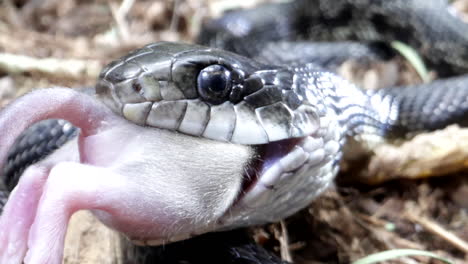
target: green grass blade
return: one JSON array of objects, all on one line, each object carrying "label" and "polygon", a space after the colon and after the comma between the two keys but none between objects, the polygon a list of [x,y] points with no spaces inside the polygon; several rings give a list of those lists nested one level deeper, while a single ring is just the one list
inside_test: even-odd
[{"label": "green grass blade", "polygon": [[397,41],[393,41],[392,43],[391,41],[391,46],[403,56],[414,68],[420,77],[424,82],[429,82],[430,78],[429,73],[422,59],[419,55],[414,49],[407,45],[401,42]]}]

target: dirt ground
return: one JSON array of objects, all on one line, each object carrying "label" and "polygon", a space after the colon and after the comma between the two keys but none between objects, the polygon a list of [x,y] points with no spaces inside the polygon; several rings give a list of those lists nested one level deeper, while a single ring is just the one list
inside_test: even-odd
[{"label": "dirt ground", "polygon": [[[397,248],[406,248],[428,250],[450,259],[455,263],[468,263],[468,175],[466,170],[468,157],[468,132],[453,127],[436,134],[425,135],[405,147],[400,143],[396,146],[389,145],[375,151],[376,155],[357,166],[349,163],[344,164],[336,185],[315,201],[306,209],[282,222],[252,229],[253,237],[261,244],[275,251],[285,259],[293,258],[296,263],[347,263],[376,252]],[[186,0],[160,1],[126,0],[122,2],[110,0],[2,0],[0,4],[0,107],[32,89],[55,86],[79,87],[93,85],[102,66],[133,49],[158,40],[183,41],[193,41],[203,21],[219,14],[228,8],[253,5],[256,1]],[[365,70],[358,70],[352,65],[344,65],[341,73],[364,86],[369,87],[386,76],[389,85],[420,82],[414,70],[400,58],[391,62],[375,65]],[[423,257],[411,257],[392,261],[386,263],[440,263]],[[392,177],[390,181],[372,185],[355,182],[377,176],[385,178]],[[468,14],[468,1],[460,0],[455,2],[455,8],[464,14]],[[421,179],[400,179],[401,175],[411,178],[422,175],[439,177],[425,177]],[[69,258],[68,263],[86,263],[74,261],[73,253],[65,253]],[[386,175],[376,175],[384,170]]]}]

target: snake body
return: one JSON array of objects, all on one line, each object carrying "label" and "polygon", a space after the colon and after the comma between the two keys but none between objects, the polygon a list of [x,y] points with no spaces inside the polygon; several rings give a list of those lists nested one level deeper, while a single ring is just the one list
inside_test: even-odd
[{"label": "snake body", "polygon": [[[211,47],[167,42],[151,44],[109,64],[101,73],[96,89],[97,96],[116,113],[137,124],[177,131],[193,136],[255,146],[259,156],[252,159],[252,170],[246,173],[246,194],[241,196],[232,211],[217,223],[216,229],[227,229],[279,220],[303,208],[329,185],[339,169],[338,164],[342,157],[342,147],[349,138],[362,142],[400,136],[413,132],[438,129],[452,123],[466,124],[468,90],[464,87],[468,81],[466,76],[413,87],[384,89],[379,91],[364,91],[335,75],[329,68],[350,57],[363,58],[387,56],[390,52],[377,49],[384,40],[395,39],[407,43],[420,50],[425,60],[443,76],[450,76],[466,71],[468,67],[468,27],[451,14],[437,11],[447,6],[442,0],[382,1],[358,0],[334,1],[298,1],[289,3],[270,4],[249,10],[233,11],[207,24],[202,31],[198,42]],[[43,126],[31,128],[11,152],[5,172],[6,185],[11,190],[16,183],[22,168],[39,158],[32,149],[42,146],[40,142],[66,141],[77,133],[76,129],[65,129],[66,123],[47,121]],[[316,44],[304,41],[309,39],[332,40],[368,40],[367,46],[355,43],[337,44]],[[49,134],[37,141],[30,139],[45,127]],[[45,145],[44,155],[63,143]],[[334,25],[335,31],[322,30],[322,24]],[[206,80],[217,85],[204,88]],[[325,54],[324,50],[338,51]]]},{"label": "snake body", "polygon": [[[267,4],[253,9],[229,12],[219,19],[208,23],[202,31],[199,39],[201,43],[233,51],[239,54],[257,57],[276,64],[285,59],[289,61],[310,61],[307,55],[314,55],[320,64],[320,54],[327,58],[341,58],[332,54],[338,51],[342,58],[359,56],[361,48],[354,50],[352,46],[335,48],[330,44],[314,52],[315,46],[308,44],[309,49],[305,49],[301,41],[357,41],[368,44],[377,44],[397,40],[407,44],[416,49],[428,65],[437,70],[439,76],[449,76],[466,73],[468,69],[466,46],[468,40],[467,25],[453,13],[446,0],[412,0],[408,1],[402,0],[331,0],[301,0],[275,4]],[[376,52],[372,45],[367,47],[366,56]],[[294,56],[295,52],[284,53],[287,51],[300,51],[300,55]]]}]

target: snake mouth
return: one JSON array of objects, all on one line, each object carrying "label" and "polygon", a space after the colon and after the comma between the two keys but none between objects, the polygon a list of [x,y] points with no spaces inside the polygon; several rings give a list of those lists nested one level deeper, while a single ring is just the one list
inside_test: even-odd
[{"label": "snake mouth", "polygon": [[252,158],[245,170],[242,186],[238,196],[232,207],[235,207],[241,204],[249,206],[258,203],[265,193],[275,189],[280,180],[293,174],[307,162],[310,156],[308,150],[311,145],[322,145],[315,138],[308,137],[291,138],[259,145],[252,146],[256,153]]}]

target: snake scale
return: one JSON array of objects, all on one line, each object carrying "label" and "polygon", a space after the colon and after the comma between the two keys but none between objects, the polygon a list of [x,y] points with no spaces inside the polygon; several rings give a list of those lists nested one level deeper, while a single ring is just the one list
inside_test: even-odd
[{"label": "snake scale", "polygon": [[[290,2],[267,4],[251,9],[230,11],[218,19],[205,23],[198,40],[201,45],[161,42],[143,47],[108,65],[102,72],[96,86],[97,97],[116,113],[135,124],[177,131],[184,134],[237,144],[253,146],[256,152],[244,176],[243,193],[236,198],[236,206],[213,227],[208,227],[206,231],[229,229],[279,220],[305,207],[331,183],[339,168],[343,146],[350,139],[363,143],[404,136],[409,133],[442,128],[455,122],[465,127],[468,108],[467,76],[451,77],[468,72],[468,27],[449,11],[446,0],[400,0],[298,0]],[[412,87],[389,88],[376,91],[364,91],[333,74],[335,67],[347,59],[371,60],[393,56],[393,51],[385,44],[393,40],[401,41],[417,49],[429,67],[437,71],[439,76],[452,78]],[[68,140],[76,136],[78,130],[65,121],[50,120],[33,126],[19,139],[9,155],[4,171],[4,183],[10,191],[14,188],[24,168],[61,146]],[[230,263],[280,263],[279,259],[249,245],[227,248]],[[348,42],[329,43],[333,40]]]}]

